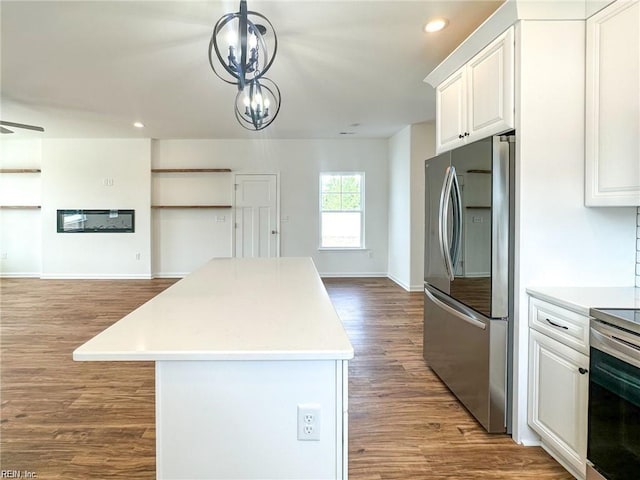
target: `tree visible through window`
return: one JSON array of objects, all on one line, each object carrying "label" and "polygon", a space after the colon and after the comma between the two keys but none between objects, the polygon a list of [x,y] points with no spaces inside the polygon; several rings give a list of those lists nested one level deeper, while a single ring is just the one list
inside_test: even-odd
[{"label": "tree visible through window", "polygon": [[322,173],[320,177],[320,214],[321,248],[364,248],[364,173]]}]

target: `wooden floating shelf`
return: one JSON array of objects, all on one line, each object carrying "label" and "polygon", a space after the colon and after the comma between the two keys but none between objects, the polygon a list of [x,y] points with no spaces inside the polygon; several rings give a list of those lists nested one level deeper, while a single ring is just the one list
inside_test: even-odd
[{"label": "wooden floating shelf", "polygon": [[467,170],[467,173],[471,173],[486,174],[491,174],[491,170],[475,169],[474,169]]},{"label": "wooden floating shelf", "polygon": [[225,168],[220,169],[151,169],[152,173],[227,173],[231,172],[231,169]]},{"label": "wooden floating shelf", "polygon": [[0,169],[0,173],[39,173],[42,171],[39,169]]},{"label": "wooden floating shelf", "polygon": [[491,209],[491,206],[467,206],[464,208],[471,209]]},{"label": "wooden floating shelf", "polygon": [[232,208],[231,205],[152,205],[151,208],[156,209],[213,209]]},{"label": "wooden floating shelf", "polygon": [[41,209],[41,206],[35,206],[37,205],[31,206],[16,205],[12,205],[10,206],[0,206],[0,209]]}]

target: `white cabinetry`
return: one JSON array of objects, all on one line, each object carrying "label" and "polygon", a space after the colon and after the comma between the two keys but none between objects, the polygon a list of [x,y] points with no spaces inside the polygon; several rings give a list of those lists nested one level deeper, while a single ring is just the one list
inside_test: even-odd
[{"label": "white cabinetry", "polygon": [[579,478],[584,478],[586,469],[588,380],[589,357],[584,353],[588,351],[588,336],[589,318],[534,298],[530,298],[529,376],[528,423],[541,437],[543,447],[567,469]]},{"label": "white cabinetry", "polygon": [[465,142],[466,124],[466,111],[467,103],[466,98],[467,94],[466,83],[465,66],[450,77],[436,89],[437,101],[437,118],[436,123],[437,149],[438,153],[455,147]]},{"label": "white cabinetry", "polygon": [[585,203],[589,206],[640,206],[640,97],[640,1],[619,0],[587,20],[586,69],[586,178]]},{"label": "white cabinetry", "polygon": [[[585,2],[533,2],[525,0],[514,0],[505,2],[437,67],[424,80],[437,89],[487,45],[513,25],[515,42],[514,67],[517,86],[515,90],[517,150],[516,154],[517,186],[513,191],[518,210],[514,227],[516,234],[515,252],[516,264],[514,278],[515,285],[526,285],[542,281],[567,285],[617,285],[634,283],[635,264],[619,245],[635,245],[635,210],[626,207],[608,216],[584,206],[585,138],[585,12],[593,12],[593,3],[601,7],[607,0],[591,2],[585,7]],[[528,423],[528,370],[524,366],[528,363],[529,330],[526,320],[528,316],[528,297],[522,289],[516,289],[516,310],[514,314],[514,373],[513,439],[519,443],[530,443],[540,439]],[[450,149],[439,140],[438,149],[442,151]],[[606,231],[607,235],[593,235],[597,231]],[[611,306],[612,302],[601,302],[599,306]],[[567,232],[571,232],[571,241],[567,241]],[[561,223],[567,228],[556,228]]]},{"label": "white cabinetry", "polygon": [[511,27],[473,58],[464,66],[448,78],[436,88],[437,110],[436,126],[437,146],[438,153],[454,148],[459,145],[495,134],[514,127],[514,65],[513,56],[514,48],[513,27]]}]

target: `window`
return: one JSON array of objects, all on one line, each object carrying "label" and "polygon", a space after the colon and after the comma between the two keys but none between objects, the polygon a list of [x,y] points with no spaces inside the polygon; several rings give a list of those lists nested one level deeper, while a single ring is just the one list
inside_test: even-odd
[{"label": "window", "polygon": [[364,248],[364,173],[350,172],[352,173],[320,173],[320,248]]}]

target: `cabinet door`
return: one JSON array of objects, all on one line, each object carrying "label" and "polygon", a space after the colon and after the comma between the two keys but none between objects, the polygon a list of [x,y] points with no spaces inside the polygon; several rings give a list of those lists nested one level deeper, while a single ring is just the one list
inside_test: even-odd
[{"label": "cabinet door", "polygon": [[585,150],[586,166],[585,203],[589,206],[640,206],[640,113],[640,4],[639,0],[625,1],[615,2],[587,20],[586,69],[586,141]]},{"label": "cabinet door", "polygon": [[437,113],[436,124],[436,149],[438,153],[448,150],[464,143],[466,138],[464,136],[466,124],[466,92],[465,69],[463,67],[436,88],[436,109]]},{"label": "cabinet door", "polygon": [[541,437],[544,445],[557,455],[559,461],[574,470],[584,479],[586,468],[587,424],[588,376],[589,361],[588,357],[557,341],[530,328],[529,359],[529,392],[528,423]]},{"label": "cabinet door", "polygon": [[479,139],[514,128],[514,42],[513,26],[488,46],[469,62],[467,66],[468,98],[468,114],[467,131],[469,135],[469,140]]}]

